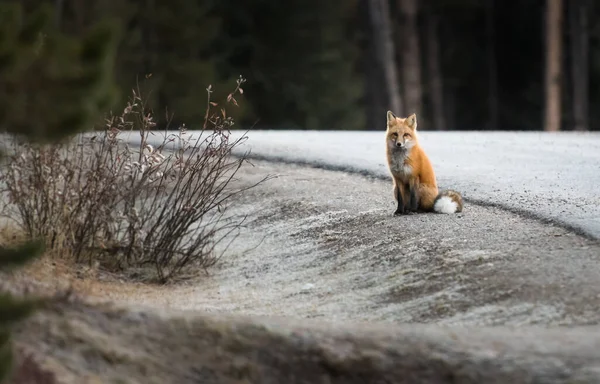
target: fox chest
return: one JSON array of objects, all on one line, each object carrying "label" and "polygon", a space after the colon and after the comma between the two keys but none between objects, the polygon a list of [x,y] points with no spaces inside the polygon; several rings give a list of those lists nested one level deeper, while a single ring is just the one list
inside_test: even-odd
[{"label": "fox chest", "polygon": [[392,156],[390,162],[390,170],[393,175],[403,181],[410,179],[413,175],[413,170],[410,164],[407,163],[405,157],[400,157]]}]

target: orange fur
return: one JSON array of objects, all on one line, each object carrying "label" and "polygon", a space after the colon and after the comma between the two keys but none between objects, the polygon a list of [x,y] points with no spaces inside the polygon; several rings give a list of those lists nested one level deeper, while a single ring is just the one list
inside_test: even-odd
[{"label": "orange fur", "polygon": [[416,114],[403,118],[397,117],[389,110],[387,116],[386,145],[386,151],[389,169],[393,179],[394,191],[394,197],[398,204],[397,213],[414,212],[418,210],[427,211],[434,211],[434,205],[438,198],[444,196],[450,198],[456,205],[456,212],[460,212],[462,208],[462,199],[459,193],[452,191],[445,191],[439,194],[434,171],[430,161],[418,141]]}]

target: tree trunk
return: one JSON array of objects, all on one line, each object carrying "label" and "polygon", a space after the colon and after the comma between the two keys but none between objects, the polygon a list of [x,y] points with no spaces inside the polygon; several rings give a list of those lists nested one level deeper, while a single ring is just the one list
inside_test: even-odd
[{"label": "tree trunk", "polygon": [[544,123],[546,131],[559,131],[561,126],[561,90],[562,60],[562,32],[563,0],[547,0],[546,19],[546,63],[545,90],[546,94],[545,109],[545,119]]},{"label": "tree trunk", "polygon": [[389,4],[388,0],[369,0],[369,9],[372,31],[372,41],[375,52],[375,56],[384,76],[384,83],[388,104],[388,109],[390,109],[395,113],[399,114],[403,112],[402,103],[400,95],[400,89],[396,67],[394,47],[389,11]]},{"label": "tree trunk", "polygon": [[570,25],[571,33],[570,35],[572,52],[571,62],[572,76],[572,94],[573,110],[574,130],[581,131],[585,131],[589,130],[589,72],[588,59],[589,55],[588,6],[588,0],[572,0],[569,4]]},{"label": "tree trunk", "polygon": [[[154,31],[156,19],[155,14],[155,7],[154,0],[147,0],[143,3],[140,3],[138,16],[141,22],[141,39],[142,65],[143,75],[147,76],[156,70],[155,65],[156,65],[154,45],[156,41],[154,38]],[[157,93],[160,95],[160,89]]]},{"label": "tree trunk", "polygon": [[447,130],[444,103],[444,98],[443,77],[441,65],[440,47],[438,27],[439,23],[439,17],[432,8],[433,0],[429,0],[429,4],[427,18],[427,42],[428,56],[427,60],[428,64],[429,92],[432,108],[432,112],[433,116],[431,120],[433,124],[432,129],[439,130]]},{"label": "tree trunk", "polygon": [[489,111],[488,130],[498,130],[498,97],[497,64],[496,52],[495,35],[494,6],[494,0],[487,0],[486,15],[486,28],[488,75],[488,93]]},{"label": "tree trunk", "polygon": [[377,57],[377,52],[374,46],[374,35],[372,31],[369,8],[369,4],[370,0],[360,0],[359,14],[361,25],[361,30],[367,38],[364,52],[361,56],[361,65],[365,78],[364,84],[366,111],[366,128],[369,130],[380,130],[386,125],[387,97],[387,91],[382,91],[385,87],[385,83],[379,61],[372,59]]},{"label": "tree trunk", "polygon": [[422,99],[421,66],[419,42],[419,35],[417,18],[418,14],[418,0],[399,0],[399,9],[402,15],[403,25],[402,29],[404,37],[397,45],[405,47],[401,54],[403,74],[404,96],[406,110],[405,113],[407,116],[415,112],[419,117],[421,113]]},{"label": "tree trunk", "polygon": [[[78,33],[82,33],[86,30],[88,18],[88,10],[89,4],[84,0],[71,0],[65,8],[72,10],[75,31]],[[57,10],[60,7],[62,13],[64,14],[65,6],[60,0],[57,0],[56,5]],[[57,15],[56,23],[62,23],[64,20],[60,20]],[[68,16],[65,20],[69,18]]]},{"label": "tree trunk", "polygon": [[444,89],[445,99],[444,110],[446,119],[446,123],[448,127],[453,127],[457,126],[456,100],[455,91],[451,87],[447,87]]},{"label": "tree trunk", "polygon": [[55,0],[55,21],[56,27],[60,29],[62,21],[62,18],[64,6],[64,0]]}]

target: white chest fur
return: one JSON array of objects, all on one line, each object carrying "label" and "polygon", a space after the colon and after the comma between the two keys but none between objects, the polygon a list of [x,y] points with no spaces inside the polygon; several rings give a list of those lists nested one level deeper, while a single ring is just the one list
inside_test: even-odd
[{"label": "white chest fur", "polygon": [[406,179],[411,176],[413,171],[410,165],[405,164],[406,157],[407,156],[399,153],[394,153],[391,157],[390,167],[390,171],[391,171],[393,175],[401,179]]}]

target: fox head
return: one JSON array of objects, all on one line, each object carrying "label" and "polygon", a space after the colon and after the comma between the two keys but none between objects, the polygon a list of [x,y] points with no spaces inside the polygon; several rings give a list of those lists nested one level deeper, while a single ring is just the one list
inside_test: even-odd
[{"label": "fox head", "polygon": [[416,114],[413,114],[405,118],[396,117],[391,111],[387,111],[387,124],[386,139],[389,150],[398,150],[407,151],[414,147],[418,143],[417,132],[417,121]]}]

